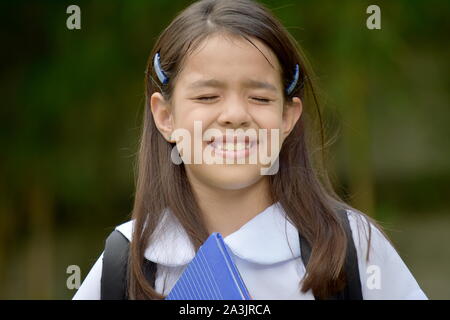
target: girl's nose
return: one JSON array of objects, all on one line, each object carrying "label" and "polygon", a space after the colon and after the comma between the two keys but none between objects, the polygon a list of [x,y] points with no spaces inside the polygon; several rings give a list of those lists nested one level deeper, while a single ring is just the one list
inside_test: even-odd
[{"label": "girl's nose", "polygon": [[246,102],[238,98],[233,99],[229,99],[223,103],[221,112],[217,120],[220,125],[225,127],[236,127],[234,128],[244,127],[249,125],[251,121],[251,117],[248,111],[248,107]]}]

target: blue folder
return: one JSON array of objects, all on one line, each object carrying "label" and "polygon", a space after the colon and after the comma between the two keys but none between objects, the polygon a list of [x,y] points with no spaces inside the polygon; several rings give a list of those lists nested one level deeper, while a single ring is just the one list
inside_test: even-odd
[{"label": "blue folder", "polygon": [[231,256],[231,254],[220,233],[212,233],[205,242],[199,249],[191,262],[187,266],[178,280],[167,296],[165,300],[249,300],[251,299],[247,289]]}]

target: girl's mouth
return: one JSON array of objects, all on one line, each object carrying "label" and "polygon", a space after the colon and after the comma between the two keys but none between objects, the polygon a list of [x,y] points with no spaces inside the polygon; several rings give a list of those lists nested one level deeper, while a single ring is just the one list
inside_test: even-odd
[{"label": "girl's mouth", "polygon": [[237,137],[227,136],[221,137],[215,137],[207,143],[213,148],[214,155],[224,158],[237,159],[247,157],[255,150],[258,143],[257,139],[251,139],[250,137],[246,137],[239,140]]}]

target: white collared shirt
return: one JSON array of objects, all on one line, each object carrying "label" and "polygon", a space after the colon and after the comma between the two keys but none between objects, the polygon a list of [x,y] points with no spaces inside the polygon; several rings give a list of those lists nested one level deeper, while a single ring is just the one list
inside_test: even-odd
[{"label": "white collared shirt", "polygon": [[[311,290],[305,293],[300,291],[299,284],[305,273],[305,267],[301,258],[299,236],[296,227],[287,219],[284,211],[279,203],[275,203],[261,212],[237,230],[223,239],[231,250],[236,265],[253,299],[258,300],[314,300]],[[359,213],[347,210],[358,259],[358,264],[364,300],[378,299],[428,299],[397,252],[385,238],[378,229],[371,225],[372,233],[369,261],[365,260],[367,248],[366,233],[369,225],[362,220]],[[157,264],[155,287],[156,291],[167,295],[186,267],[196,254],[185,231],[173,214],[166,210],[144,254],[145,258]],[[86,277],[73,299],[100,299],[100,286],[103,252]],[[133,219],[115,228],[131,241],[133,224]]]}]

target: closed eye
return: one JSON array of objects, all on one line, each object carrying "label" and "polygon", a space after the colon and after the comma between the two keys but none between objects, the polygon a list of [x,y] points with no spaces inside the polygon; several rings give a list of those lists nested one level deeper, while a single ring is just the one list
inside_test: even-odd
[{"label": "closed eye", "polygon": [[[218,98],[220,97],[216,96],[202,96],[204,97],[198,97],[193,99],[195,100],[209,102],[213,101]],[[250,98],[259,103],[269,103],[274,100],[272,100],[267,98],[256,97],[252,97]]]},{"label": "closed eye", "polygon": [[263,103],[268,103],[272,101],[271,99],[256,97],[252,97],[252,99],[258,102]]},{"label": "closed eye", "polygon": [[203,97],[199,97],[194,99],[194,100],[207,101],[211,101],[219,97],[217,96],[205,96]]}]

